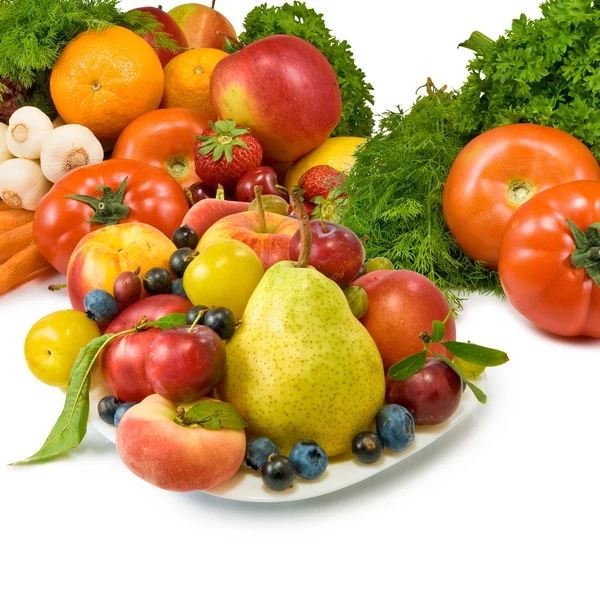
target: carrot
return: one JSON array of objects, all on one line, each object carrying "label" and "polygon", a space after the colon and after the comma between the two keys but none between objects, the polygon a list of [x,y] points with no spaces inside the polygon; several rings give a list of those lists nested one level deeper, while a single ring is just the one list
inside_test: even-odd
[{"label": "carrot", "polygon": [[47,262],[40,253],[36,246],[32,244],[12,257],[0,266],[0,295],[1,295],[22,283],[35,273],[48,266]]},{"label": "carrot", "polygon": [[0,234],[11,230],[33,220],[34,212],[22,209],[11,209],[9,210],[4,210],[0,212]]},{"label": "carrot", "polygon": [[14,229],[0,234],[0,264],[27,247],[33,240],[33,224],[30,222]]}]

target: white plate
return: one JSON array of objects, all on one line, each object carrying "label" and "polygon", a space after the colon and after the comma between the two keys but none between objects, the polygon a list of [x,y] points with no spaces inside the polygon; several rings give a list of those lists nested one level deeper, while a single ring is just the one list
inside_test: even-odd
[{"label": "white plate", "polygon": [[[457,425],[480,404],[467,387],[457,410],[451,418],[439,426],[417,427],[415,441],[410,448],[400,453],[393,453],[386,450],[382,458],[377,463],[370,465],[362,464],[351,458],[332,460],[325,474],[318,480],[311,482],[298,479],[292,488],[282,492],[274,492],[264,486],[258,473],[243,465],[236,475],[222,485],[204,492],[211,495],[244,502],[282,502],[302,500],[328,494],[350,486],[375,475],[393,466],[415,454],[447,433]],[[97,403],[108,392],[102,383],[96,383],[92,388],[90,395],[90,410],[89,423],[109,441],[116,443],[116,428],[103,422],[98,416]],[[485,389],[485,375],[476,384]]]}]

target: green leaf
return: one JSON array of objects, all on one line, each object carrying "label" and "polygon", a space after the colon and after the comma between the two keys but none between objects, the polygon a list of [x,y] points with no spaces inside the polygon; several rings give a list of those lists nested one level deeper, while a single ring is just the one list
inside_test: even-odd
[{"label": "green leaf", "polygon": [[450,353],[468,362],[482,366],[491,367],[502,365],[509,361],[508,355],[502,351],[481,346],[476,344],[452,341],[442,342],[442,343]]},{"label": "green leaf", "polygon": [[226,402],[204,401],[196,404],[189,409],[185,411],[183,416],[176,419],[176,422],[183,426],[198,425],[206,429],[217,430],[224,428],[233,429],[243,429],[248,425],[237,409],[232,405]]},{"label": "green leaf", "polygon": [[432,354],[446,364],[453,370],[458,374],[461,379],[471,390],[479,402],[483,404],[487,403],[487,397],[485,393],[478,387],[466,378],[458,366],[453,362],[446,357],[442,355],[432,351]]},{"label": "green leaf", "polygon": [[473,51],[479,54],[492,47],[494,43],[492,39],[478,31],[474,31],[468,39],[461,43],[458,47],[462,47]]},{"label": "green leaf", "polygon": [[162,329],[167,329],[175,327],[186,326],[186,314],[180,313],[172,313],[174,314],[167,315],[155,321],[148,322],[147,325],[152,326],[158,327]]},{"label": "green leaf", "polygon": [[99,354],[110,341],[114,338],[116,334],[105,334],[89,342],[79,353],[71,372],[63,410],[58,419],[40,450],[28,458],[12,464],[19,465],[56,457],[78,446],[86,433],[89,410],[89,394],[92,374],[97,362]]},{"label": "green leaf", "polygon": [[441,342],[445,334],[445,325],[440,321],[434,320],[432,324],[432,333],[431,338],[432,342],[436,343],[437,342]]},{"label": "green leaf", "polygon": [[427,356],[427,352],[425,350],[421,352],[414,354],[391,366],[388,372],[389,377],[393,380],[398,381],[404,381],[417,373],[425,364]]}]

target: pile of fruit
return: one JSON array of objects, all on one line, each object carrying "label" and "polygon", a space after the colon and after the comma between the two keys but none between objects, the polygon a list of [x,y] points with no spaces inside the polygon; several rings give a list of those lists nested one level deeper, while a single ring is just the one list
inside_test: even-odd
[{"label": "pile of fruit", "polygon": [[[34,106],[14,107],[0,131],[0,294],[51,267],[66,277],[65,287],[72,309],[50,314],[33,325],[24,344],[29,370],[44,383],[66,389],[65,407],[40,451],[18,464],[53,458],[77,446],[84,437],[90,409],[116,428],[117,452],[131,472],[158,486],[175,491],[211,489],[245,468],[257,471],[271,490],[287,490],[297,479],[321,478],[333,456],[372,464],[386,452],[404,452],[422,428],[441,424],[454,416],[467,386],[481,403],[487,398],[476,382],[486,368],[506,363],[506,353],[456,340],[455,312],[429,272],[413,256],[415,270],[396,270],[388,257],[366,254],[365,243],[381,235],[382,221],[359,235],[348,225],[356,214],[355,152],[359,163],[382,138],[333,137],[352,101],[364,105],[365,98],[348,92],[325,55],[299,35],[274,34],[243,45],[228,21],[213,8],[191,3],[169,11],[141,8],[161,26],[141,35],[121,24],[79,34],[64,43],[48,75],[48,90],[59,121]],[[553,334],[600,336],[600,168],[591,151],[568,133],[536,125],[520,124],[490,130],[472,140],[456,157],[443,192],[444,229],[487,277],[496,267],[510,301],[526,317]],[[96,406],[89,407],[94,372],[108,392]],[[377,158],[375,169],[385,169],[386,155]],[[371,190],[379,180],[374,170]]]}]

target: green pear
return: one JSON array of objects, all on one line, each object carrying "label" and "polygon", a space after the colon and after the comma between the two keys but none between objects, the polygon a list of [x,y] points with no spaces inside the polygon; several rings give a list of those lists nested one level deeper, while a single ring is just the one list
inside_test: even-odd
[{"label": "green pear", "polygon": [[250,298],[243,315],[242,323],[227,346],[227,366],[226,375],[219,389],[219,396],[233,404],[247,420],[251,434],[269,437],[283,454],[287,454],[296,443],[303,440],[313,440],[320,444],[330,457],[351,451],[351,441],[356,434],[369,429],[375,416],[384,404],[385,380],[382,360],[373,339],[352,313],[344,294],[338,285],[311,267],[298,267],[295,262],[285,261],[274,265],[265,274]]}]

